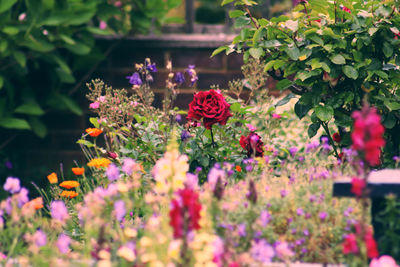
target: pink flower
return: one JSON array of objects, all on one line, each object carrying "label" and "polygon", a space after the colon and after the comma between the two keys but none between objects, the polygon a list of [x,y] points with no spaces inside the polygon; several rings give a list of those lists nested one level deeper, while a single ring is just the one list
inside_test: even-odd
[{"label": "pink flower", "polygon": [[99,29],[100,28],[102,30],[106,29],[107,27],[107,23],[103,21],[100,21]]},{"label": "pink flower", "polygon": [[384,255],[383,254],[380,258],[376,258],[371,261],[369,267],[398,267],[395,260],[390,256]]},{"label": "pink flower", "polygon": [[11,193],[12,194],[19,192],[21,188],[20,185],[20,180],[18,178],[12,177],[8,177],[6,181],[6,182],[3,187],[5,191],[7,191]]},{"label": "pink flower", "polygon": [[25,20],[26,16],[26,13],[21,13],[18,18],[19,21],[21,21]]},{"label": "pink flower", "polygon": [[357,239],[355,234],[351,233],[352,234],[347,234],[345,237],[345,239],[342,245],[342,250],[344,254],[357,254],[359,250],[358,251]]},{"label": "pink flower", "polygon": [[294,256],[295,255],[293,251],[291,250],[286,242],[280,242],[275,248],[277,255],[281,260],[285,260],[286,259]]},{"label": "pink flower", "polygon": [[90,107],[88,108],[95,109],[99,108],[100,105],[99,102],[96,101],[92,103],[88,106]]},{"label": "pink flower", "polygon": [[274,113],[273,112],[272,117],[276,119],[280,119],[281,117],[281,115]]},{"label": "pink flower", "polygon": [[246,128],[247,127],[249,131],[253,132],[256,131],[256,127],[250,124],[246,124]]},{"label": "pink flower", "polygon": [[98,99],[98,100],[100,103],[104,103],[106,101],[106,97],[104,96],[100,96]]}]

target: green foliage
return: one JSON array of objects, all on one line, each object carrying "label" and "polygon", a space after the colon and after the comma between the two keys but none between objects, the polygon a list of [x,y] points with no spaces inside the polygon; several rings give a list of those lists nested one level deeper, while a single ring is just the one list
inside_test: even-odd
[{"label": "green foliage", "polygon": [[81,75],[88,71],[88,66],[94,66],[104,59],[103,52],[96,45],[96,35],[130,34],[145,33],[151,28],[160,26],[165,20],[164,15],[172,8],[180,4],[182,0],[151,0],[147,1],[135,0],[112,1],[100,0],[1,0],[0,6],[0,128],[15,129],[31,129],[37,136],[44,137],[48,131],[41,118],[48,110],[67,110],[77,115],[82,115],[82,111],[78,104],[71,97],[76,90],[75,86]]},{"label": "green foliage", "polygon": [[[239,0],[235,1],[223,1],[222,5],[233,2],[238,6],[238,11],[232,11],[230,16],[236,18],[235,26],[242,30],[234,40],[232,45],[217,49],[214,54],[225,51],[242,53],[245,61],[252,57],[260,60],[264,65],[264,70],[278,81],[277,88],[281,90],[289,88],[292,92],[301,96],[294,110],[300,119],[310,111],[316,120],[310,130],[311,134],[320,122],[334,122],[339,128],[342,135],[350,132],[352,124],[351,113],[362,106],[362,99],[367,98],[368,102],[377,107],[382,116],[385,127],[387,143],[384,160],[387,164],[392,157],[400,153],[400,142],[396,136],[400,129],[400,94],[398,89],[400,82],[399,66],[400,62],[399,38],[400,30],[400,15],[397,2],[393,1],[343,1],[311,0],[307,3],[296,6],[291,14],[275,17],[268,20],[261,18],[257,19],[249,13],[248,7],[254,3]],[[344,7],[350,8],[348,13]]]}]

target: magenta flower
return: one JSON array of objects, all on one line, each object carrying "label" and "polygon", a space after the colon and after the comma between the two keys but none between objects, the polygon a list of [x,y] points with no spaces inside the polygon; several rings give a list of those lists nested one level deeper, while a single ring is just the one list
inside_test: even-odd
[{"label": "magenta flower", "polygon": [[108,167],[106,171],[106,174],[109,180],[110,181],[114,181],[118,179],[120,175],[120,172],[117,166],[113,163],[111,163]]},{"label": "magenta flower", "polygon": [[281,196],[282,198],[286,197],[288,193],[287,192],[287,191],[283,189],[283,190],[280,191]]},{"label": "magenta flower", "polygon": [[324,221],[327,217],[328,216],[327,212],[323,211],[324,212],[320,212],[319,215],[320,220]]},{"label": "magenta flower", "polygon": [[60,234],[58,239],[56,243],[56,245],[59,251],[64,254],[68,252],[69,250],[69,246],[71,242],[71,238],[63,233],[61,234]]},{"label": "magenta flower", "polygon": [[69,217],[68,211],[63,201],[52,201],[50,205],[50,209],[51,215],[53,219],[58,221],[65,222]]},{"label": "magenta flower", "polygon": [[96,101],[92,103],[89,105],[89,108],[94,109],[98,109],[100,105],[99,102]]},{"label": "magenta flower", "polygon": [[6,182],[3,187],[5,191],[7,191],[11,193],[12,194],[19,192],[21,188],[20,185],[20,180],[18,178],[14,177],[8,177],[6,181]]},{"label": "magenta flower", "polygon": [[41,230],[37,230],[33,236],[33,239],[36,245],[36,246],[41,247],[46,245],[47,243],[47,237],[45,233]]},{"label": "magenta flower", "polygon": [[114,203],[114,209],[116,218],[118,221],[122,221],[126,214],[125,202],[123,200],[119,200]]}]

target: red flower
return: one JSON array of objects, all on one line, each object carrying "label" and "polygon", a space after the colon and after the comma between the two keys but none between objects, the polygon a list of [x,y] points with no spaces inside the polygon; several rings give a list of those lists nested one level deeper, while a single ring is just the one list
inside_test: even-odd
[{"label": "red flower", "polygon": [[365,105],[361,111],[357,111],[353,112],[352,117],[355,119],[353,127],[353,131],[351,135],[352,141],[352,145],[353,149],[357,150],[364,153],[364,157],[367,163],[371,166],[376,166],[381,163],[380,158],[381,152],[381,148],[385,145],[385,141],[383,138],[384,128],[381,123],[381,119],[377,112],[375,108],[371,108]]},{"label": "red flower", "polygon": [[356,178],[358,177],[353,177],[352,180],[352,185],[351,192],[355,194],[356,196],[360,197],[362,194],[362,192],[366,185],[364,179]]},{"label": "red flower", "polygon": [[260,136],[256,133],[252,132],[251,131],[247,137],[243,136],[242,135],[239,142],[242,147],[242,148],[247,150],[247,155],[248,157],[252,157],[255,151],[255,157],[262,157],[264,152],[263,143]]},{"label": "red flower", "polygon": [[228,104],[222,94],[214,90],[209,91],[204,91],[196,93],[193,100],[189,105],[188,120],[199,120],[203,119],[203,124],[207,129],[211,129],[212,125],[218,123],[222,125],[225,125],[229,117],[233,116],[230,112],[230,104]]},{"label": "red flower", "polygon": [[170,224],[173,228],[174,234],[173,232],[174,238],[181,238],[185,234],[184,231],[185,227],[188,231],[200,229],[199,221],[200,219],[201,204],[199,203],[198,194],[191,189],[187,188],[178,191],[177,194],[177,198],[173,199],[171,203],[171,208],[169,213],[170,219]]},{"label": "red flower", "polygon": [[348,8],[344,6],[342,6],[341,9],[346,12],[350,14],[351,14],[351,10]]},{"label": "red flower", "polygon": [[340,143],[341,141],[341,135],[340,137],[339,133],[334,133],[332,136],[332,138],[335,142]]},{"label": "red flower", "polygon": [[359,250],[358,251],[357,239],[355,234],[351,233],[346,235],[344,241],[342,245],[342,250],[344,254],[357,254]]},{"label": "red flower", "polygon": [[370,230],[366,232],[365,238],[365,242],[367,250],[367,257],[371,259],[379,257],[379,251],[378,251],[376,242],[372,234],[372,231]]}]

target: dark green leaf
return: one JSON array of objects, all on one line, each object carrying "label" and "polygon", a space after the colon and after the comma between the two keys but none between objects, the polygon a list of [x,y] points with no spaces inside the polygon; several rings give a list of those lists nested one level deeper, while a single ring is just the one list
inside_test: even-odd
[{"label": "dark green leaf", "polygon": [[264,52],[262,48],[258,47],[259,48],[250,48],[249,51],[250,54],[253,58],[258,59],[265,54],[264,53]]},{"label": "dark green leaf", "polygon": [[22,129],[20,130],[27,129],[31,129],[29,124],[28,124],[26,120],[14,118],[4,118],[0,119],[0,127],[11,129]]},{"label": "dark green leaf", "polygon": [[77,105],[75,101],[70,98],[70,97],[62,95],[57,95],[58,99],[71,111],[77,115],[81,116],[83,113],[82,109]]},{"label": "dark green leaf", "polygon": [[229,17],[232,18],[236,18],[244,15],[245,13],[243,11],[239,10],[232,10],[230,11],[229,12]]},{"label": "dark green leaf", "polygon": [[281,90],[281,91],[286,89],[292,86],[293,84],[293,82],[287,79],[284,79],[280,81],[276,84],[276,89]]},{"label": "dark green leaf", "polygon": [[342,69],[344,74],[348,77],[354,80],[356,80],[358,77],[358,71],[353,67],[348,65],[344,65]]},{"label": "dark green leaf", "polygon": [[235,21],[234,26],[236,29],[242,28],[247,25],[249,25],[251,21],[250,18],[249,18],[245,16],[240,16],[242,17],[238,17]]},{"label": "dark green leaf", "polygon": [[90,47],[82,43],[75,43],[77,44],[73,45],[66,44],[65,47],[73,53],[79,55],[85,55],[89,53],[91,49]]},{"label": "dark green leaf", "polygon": [[43,138],[47,135],[48,132],[47,129],[46,125],[40,121],[37,117],[32,117],[29,121],[29,123],[33,131],[38,137]]},{"label": "dark green leaf", "polygon": [[330,106],[319,106],[314,109],[315,111],[316,116],[322,121],[328,121],[333,117],[334,111],[332,107]]},{"label": "dark green leaf", "polygon": [[16,113],[31,115],[40,116],[44,114],[44,112],[43,110],[38,104],[34,103],[27,103],[29,104],[24,104],[16,108],[14,111]]},{"label": "dark green leaf", "polygon": [[392,56],[393,52],[393,48],[388,42],[384,42],[383,47],[383,52],[385,56],[386,57],[388,58]]},{"label": "dark green leaf", "polygon": [[223,0],[221,4],[221,6],[222,6],[226,5],[235,1],[236,0]]},{"label": "dark green leaf", "polygon": [[289,47],[285,49],[285,51],[292,60],[298,60],[299,56],[300,56],[300,52],[298,48],[296,47],[290,47],[289,49]]},{"label": "dark green leaf", "polygon": [[296,98],[297,97],[293,94],[291,93],[287,95],[282,99],[275,104],[275,107],[281,106],[287,104],[292,98]]},{"label": "dark green leaf", "polygon": [[340,65],[347,63],[346,62],[345,58],[341,55],[339,54],[337,54],[333,56],[329,59],[335,64]]},{"label": "dark green leaf", "polygon": [[227,49],[227,46],[222,46],[218,48],[213,51],[211,57],[213,57],[218,54]]},{"label": "dark green leaf", "polygon": [[17,1],[18,0],[0,0],[0,13],[4,13],[2,12],[6,11],[12,7]]},{"label": "dark green leaf", "polygon": [[399,110],[400,108],[400,103],[398,102],[393,102],[385,101],[384,103],[387,108],[391,111],[395,110]]},{"label": "dark green leaf", "polygon": [[320,123],[313,123],[309,126],[308,130],[308,134],[310,138],[314,137],[317,133],[320,127]]},{"label": "dark green leaf", "polygon": [[301,119],[307,114],[310,109],[310,106],[308,105],[301,104],[299,101],[295,104],[294,110],[299,119]]}]

